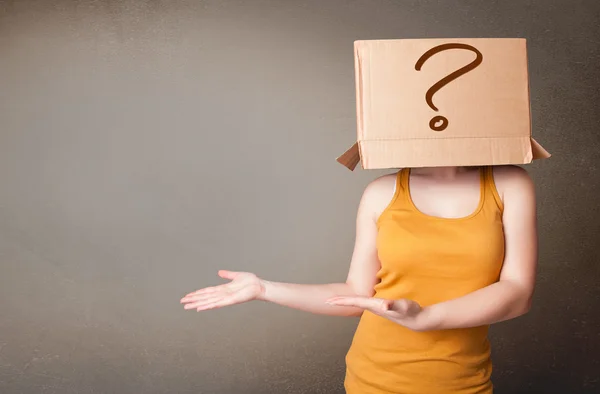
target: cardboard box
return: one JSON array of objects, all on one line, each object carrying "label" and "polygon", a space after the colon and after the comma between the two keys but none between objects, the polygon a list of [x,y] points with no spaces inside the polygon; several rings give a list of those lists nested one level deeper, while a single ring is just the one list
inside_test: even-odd
[{"label": "cardboard box", "polygon": [[355,41],[355,61],[357,124],[357,142],[337,160],[352,171],[360,161],[363,169],[418,167],[525,164],[537,159],[550,157],[549,153],[531,137],[531,122],[526,43],[526,39],[481,38],[477,39],[411,39]]}]

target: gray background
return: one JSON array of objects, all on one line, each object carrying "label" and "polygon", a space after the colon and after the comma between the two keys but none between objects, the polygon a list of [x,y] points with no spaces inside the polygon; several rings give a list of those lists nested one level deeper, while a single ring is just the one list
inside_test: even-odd
[{"label": "gray background", "polygon": [[345,353],[358,320],[311,315],[267,304],[254,303],[200,314],[183,310],[178,299],[188,291],[221,282],[215,272],[220,268],[251,271],[272,280],[314,283],[344,281],[353,244],[355,213],[363,186],[385,171],[348,171],[334,161],[355,139],[353,39],[416,37],[526,37],[529,44],[534,135],[555,157],[527,166],[538,185],[541,241],[539,283],[530,315],[492,327],[497,393],[600,393],[600,300],[598,246],[600,224],[598,168],[600,164],[599,65],[600,4],[597,0],[495,1],[184,1],[58,1],[0,1],[0,393],[341,393]]}]

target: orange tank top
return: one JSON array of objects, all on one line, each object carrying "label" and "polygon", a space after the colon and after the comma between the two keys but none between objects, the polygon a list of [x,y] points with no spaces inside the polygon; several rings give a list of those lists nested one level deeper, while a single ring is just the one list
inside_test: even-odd
[{"label": "orange tank top", "polygon": [[[409,189],[410,169],[402,169],[397,176],[394,198],[378,219],[377,249],[381,267],[378,273],[379,282],[375,287],[375,297],[390,299],[408,298],[426,306],[462,296],[496,282],[499,278],[504,256],[504,237],[502,221],[503,205],[493,181],[492,167],[481,167],[480,172],[480,199],[477,209],[469,216],[453,219],[430,216],[418,210],[412,202]],[[445,393],[460,394],[492,393],[490,347],[487,336],[488,326],[469,328],[416,332],[369,312],[364,311],[346,358],[346,373],[345,386],[347,394],[441,394]]]}]

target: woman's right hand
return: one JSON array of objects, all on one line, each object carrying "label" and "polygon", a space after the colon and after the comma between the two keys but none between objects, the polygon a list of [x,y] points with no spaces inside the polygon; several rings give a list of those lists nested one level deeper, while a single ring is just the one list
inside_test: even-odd
[{"label": "woman's right hand", "polygon": [[262,281],[254,274],[246,272],[234,272],[222,270],[217,273],[222,278],[230,280],[230,282],[217,286],[204,288],[188,294],[180,300],[186,310],[196,309],[197,311],[213,309],[255,300],[264,295],[264,287]]}]

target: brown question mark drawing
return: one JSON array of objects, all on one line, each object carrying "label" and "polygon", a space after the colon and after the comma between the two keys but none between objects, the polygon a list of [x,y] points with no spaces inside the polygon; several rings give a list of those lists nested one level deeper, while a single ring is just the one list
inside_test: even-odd
[{"label": "brown question mark drawing", "polygon": [[[415,65],[415,70],[420,71],[424,63],[435,54],[451,49],[462,49],[471,51],[476,54],[476,59],[467,65],[451,73],[433,85],[426,93],[426,101],[430,108],[437,112],[440,110],[432,103],[433,95],[443,87],[454,80],[478,67],[482,62],[483,56],[479,50],[472,46],[466,44],[456,43],[449,43],[447,44],[443,44],[430,49],[419,58]],[[448,125],[448,118],[439,115],[432,118],[429,123],[430,128],[435,131],[442,131],[446,129]]]}]

